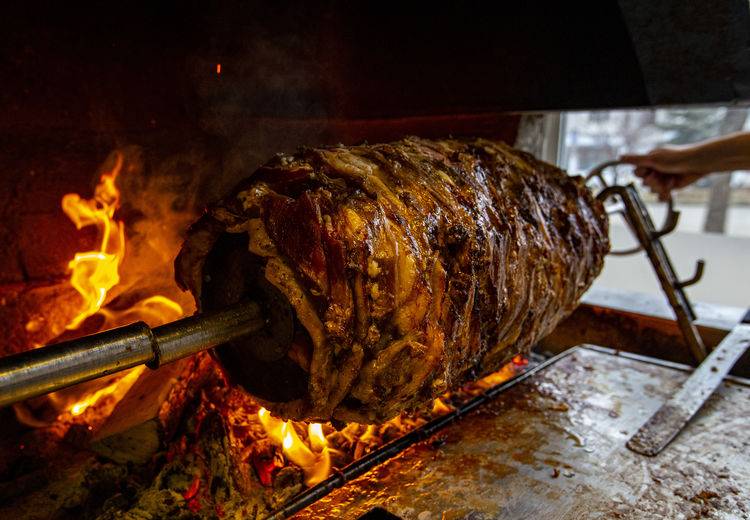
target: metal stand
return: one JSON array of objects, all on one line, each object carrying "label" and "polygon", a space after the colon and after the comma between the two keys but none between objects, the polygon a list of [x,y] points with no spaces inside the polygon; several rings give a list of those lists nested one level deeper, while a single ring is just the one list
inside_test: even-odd
[{"label": "metal stand", "polygon": [[664,292],[673,310],[686,343],[696,361],[701,363],[707,354],[707,350],[695,326],[694,322],[697,318],[692,306],[683,288],[698,282],[702,277],[705,265],[704,260],[698,260],[694,275],[686,280],[679,280],[661,238],[676,229],[680,213],[674,210],[671,196],[668,202],[668,213],[664,225],[657,231],[644,203],[633,185],[610,185],[604,177],[603,172],[606,168],[622,164],[618,161],[611,161],[602,164],[593,169],[587,177],[587,182],[593,179],[598,179],[604,188],[596,197],[603,202],[611,199],[620,200],[620,206],[608,211],[611,214],[622,214],[629,227],[639,242],[639,246],[627,250],[611,251],[612,255],[627,255],[645,251],[652,265]]}]

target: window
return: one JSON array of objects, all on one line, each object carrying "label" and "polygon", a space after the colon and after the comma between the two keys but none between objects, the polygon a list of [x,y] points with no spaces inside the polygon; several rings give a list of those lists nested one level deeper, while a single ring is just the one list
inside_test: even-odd
[{"label": "window", "polygon": [[[707,264],[703,281],[687,290],[693,300],[742,307],[750,305],[750,172],[732,172],[712,175],[674,194],[675,206],[681,213],[680,222],[676,231],[664,240],[678,272],[685,278],[691,276],[696,259],[704,258]],[[688,108],[583,112],[571,112],[562,115],[561,128],[560,164],[572,174],[584,174],[598,164],[615,158],[624,153],[644,153],[658,146],[693,143],[709,138],[743,130],[750,130],[749,109],[743,108],[712,107],[708,108]],[[608,257],[603,275],[595,282],[601,287],[658,294],[659,286],[645,257],[639,254],[628,257]],[[620,218],[612,218],[611,235],[614,247],[621,248],[635,243]],[[657,226],[663,219],[667,209],[650,192],[640,190]],[[633,182],[640,186],[640,181],[632,175],[632,167],[622,165],[613,173],[618,184]]]}]

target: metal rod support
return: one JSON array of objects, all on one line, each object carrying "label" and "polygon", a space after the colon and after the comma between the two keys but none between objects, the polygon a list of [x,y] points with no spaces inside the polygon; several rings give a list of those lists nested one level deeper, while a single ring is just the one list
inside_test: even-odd
[{"label": "metal rod support", "polygon": [[73,340],[51,345],[9,356],[0,359],[0,407],[51,392],[143,364],[155,368],[262,329],[264,324],[258,305],[252,302],[242,304],[220,312],[193,316],[151,329],[145,323],[140,322]]},{"label": "metal rod support", "polygon": [[667,216],[661,229],[657,230],[644,203],[633,185],[609,185],[603,174],[605,169],[624,163],[620,159],[603,163],[593,168],[586,178],[587,183],[595,178],[601,183],[602,189],[596,197],[603,202],[613,195],[618,196],[624,206],[615,211],[623,215],[628,226],[638,240],[639,246],[626,250],[614,251],[610,254],[619,255],[630,254],[645,250],[668,300],[674,311],[685,341],[696,361],[700,362],[707,356],[707,350],[695,325],[696,314],[683,288],[698,282],[703,274],[704,262],[699,259],[695,275],[686,281],[678,280],[670,259],[661,241],[662,237],[674,231],[679,221],[679,212],[674,210],[672,198],[668,200]]},{"label": "metal rod support", "polygon": [[[695,325],[696,315],[690,302],[684,290],[684,284],[679,281],[672,264],[646,208],[633,185],[623,186],[618,185],[605,187],[597,196],[600,200],[604,200],[614,195],[618,196],[624,204],[629,224],[649,258],[668,301],[675,313],[676,318],[686,343],[697,362],[701,362],[707,356],[707,350]],[[702,265],[694,278],[696,282],[702,274]]]}]

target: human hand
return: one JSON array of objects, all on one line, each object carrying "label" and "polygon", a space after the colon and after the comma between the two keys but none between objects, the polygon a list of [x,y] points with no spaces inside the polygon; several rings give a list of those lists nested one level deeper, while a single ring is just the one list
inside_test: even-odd
[{"label": "human hand", "polygon": [[704,166],[694,157],[693,149],[686,147],[674,147],[672,148],[657,148],[646,154],[640,155],[633,154],[621,155],[620,161],[635,165],[635,175],[642,179],[645,185],[658,195],[660,201],[667,201],[672,190],[682,188],[693,183],[708,173]]}]

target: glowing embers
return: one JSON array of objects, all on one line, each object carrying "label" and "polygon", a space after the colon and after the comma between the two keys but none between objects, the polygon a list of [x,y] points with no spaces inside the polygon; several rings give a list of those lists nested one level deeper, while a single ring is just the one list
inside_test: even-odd
[{"label": "glowing embers", "polygon": [[[259,408],[258,419],[266,436],[283,455],[285,460],[303,469],[306,485],[311,486],[324,480],[331,474],[334,468],[342,468],[369,453],[438,417],[452,412],[468,400],[524,371],[529,361],[518,355],[511,363],[479,380],[469,383],[459,390],[434,400],[432,406],[409,412],[404,412],[383,424],[369,425],[350,423],[338,430],[329,424],[314,423],[307,425],[301,422],[285,421],[275,417],[265,408]],[[256,470],[263,485],[271,486],[273,473],[281,467],[275,460],[269,459],[265,465],[256,464]]]}]

